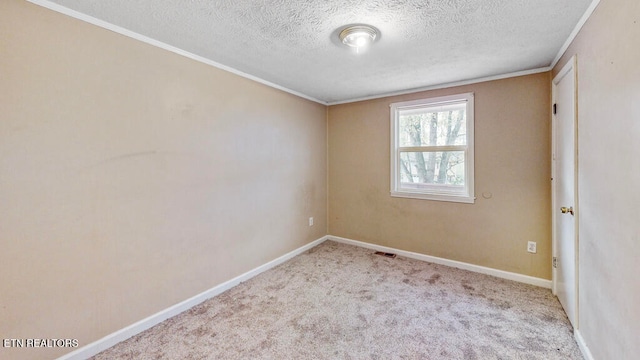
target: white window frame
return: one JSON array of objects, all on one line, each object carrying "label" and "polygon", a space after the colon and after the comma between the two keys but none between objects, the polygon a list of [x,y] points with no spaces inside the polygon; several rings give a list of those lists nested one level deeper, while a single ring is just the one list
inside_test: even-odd
[{"label": "white window frame", "polygon": [[[391,146],[391,175],[391,196],[396,197],[468,203],[475,203],[474,184],[474,92],[454,95],[394,103],[390,104]],[[433,107],[466,102],[466,145],[441,146],[399,147],[399,115],[402,110],[425,108],[426,109]],[[465,161],[465,185],[462,190],[449,188],[445,185],[424,186],[419,189],[400,188],[400,155],[402,150],[427,150],[427,152],[442,151],[464,151]]]}]

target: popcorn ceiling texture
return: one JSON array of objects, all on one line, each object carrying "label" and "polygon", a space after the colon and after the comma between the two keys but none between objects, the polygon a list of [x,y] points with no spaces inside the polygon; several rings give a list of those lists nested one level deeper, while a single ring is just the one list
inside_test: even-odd
[{"label": "popcorn ceiling texture", "polygon": [[108,359],[466,359],[583,359],[572,335],[572,329],[556,298],[546,289],[439,265],[401,257],[392,259],[373,254],[372,250],[327,241],[305,253],[238,286],[121,343],[95,356],[93,360]]},{"label": "popcorn ceiling texture", "polygon": [[[248,1],[226,0],[51,0],[53,2],[193,53],[306,95],[327,102],[338,101],[549,66],[588,6],[591,0],[354,0],[310,0],[302,1],[276,0]],[[350,49],[336,45],[336,30],[350,23],[367,23],[381,30],[382,36],[376,45],[363,54],[355,55]]]}]

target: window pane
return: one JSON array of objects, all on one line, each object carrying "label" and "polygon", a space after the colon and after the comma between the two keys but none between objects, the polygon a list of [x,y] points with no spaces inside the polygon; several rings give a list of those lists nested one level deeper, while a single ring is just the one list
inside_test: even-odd
[{"label": "window pane", "polygon": [[399,141],[400,147],[419,146],[466,145],[466,117],[465,104],[450,105],[424,108],[399,110]]},{"label": "window pane", "polygon": [[418,188],[422,185],[431,185],[435,184],[464,186],[465,182],[464,151],[448,151],[444,152],[401,152],[400,157],[400,173],[401,187]]}]

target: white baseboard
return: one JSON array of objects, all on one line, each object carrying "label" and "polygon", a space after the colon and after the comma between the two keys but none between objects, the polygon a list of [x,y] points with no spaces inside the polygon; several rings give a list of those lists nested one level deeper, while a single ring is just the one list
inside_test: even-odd
[{"label": "white baseboard", "polygon": [[167,319],[179,314],[237,285],[254,277],[259,274],[285,262],[290,259],[320,244],[329,238],[325,236],[305,245],[269,262],[210,289],[137,322],[78,349],[57,359],[60,360],[83,360],[95,355],[115,345],[156,325]]},{"label": "white baseboard", "polygon": [[582,336],[580,331],[576,329],[574,329],[574,337],[585,360],[594,360],[594,358],[585,342],[583,337]]},{"label": "white baseboard", "polygon": [[[446,259],[382,246],[330,235],[327,235],[234,278],[173,306],[168,308],[93,342],[61,357],[57,360],[83,360],[95,355],[113,346],[154,326],[169,318],[177,315],[215,296],[276,266],[281,264],[298,255],[320,244],[326,240],[331,240],[374,250],[395,253],[401,256],[476,272],[547,288],[551,288],[551,281],[519,274]],[[576,331],[575,336],[579,346],[584,355],[586,360],[593,360],[589,351],[578,331]]]},{"label": "white baseboard", "polygon": [[443,265],[502,278],[545,288],[551,289],[553,281],[495,269],[481,266],[442,258],[392,248],[368,243],[340,237],[331,235],[328,235],[328,239],[338,242],[357,246],[379,251],[395,253],[400,256]]}]

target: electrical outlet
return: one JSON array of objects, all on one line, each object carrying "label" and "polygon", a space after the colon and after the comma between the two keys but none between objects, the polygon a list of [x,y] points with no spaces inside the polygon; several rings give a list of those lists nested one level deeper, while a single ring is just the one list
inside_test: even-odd
[{"label": "electrical outlet", "polygon": [[313,217],[309,217],[308,223],[309,221],[309,226],[313,226],[314,224],[314,219]]},{"label": "electrical outlet", "polygon": [[533,253],[537,253],[537,243],[532,241],[529,241],[528,243],[527,250],[528,252]]}]

